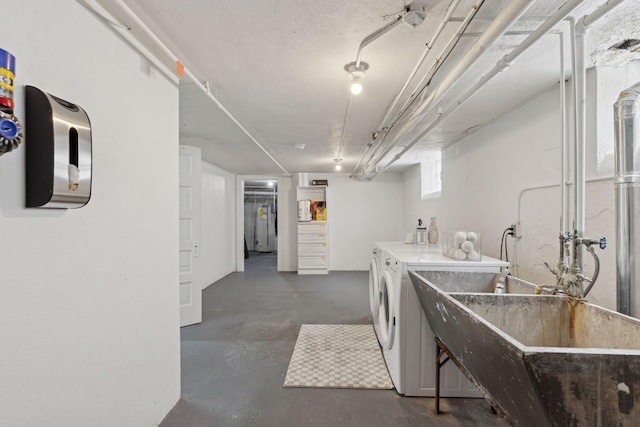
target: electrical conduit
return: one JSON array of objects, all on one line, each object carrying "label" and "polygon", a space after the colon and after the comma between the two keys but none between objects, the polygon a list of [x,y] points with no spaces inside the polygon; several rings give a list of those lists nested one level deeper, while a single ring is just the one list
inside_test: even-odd
[{"label": "electrical conduit", "polygon": [[[184,75],[194,82],[200,90],[224,112],[249,138],[253,142],[281,169],[286,177],[291,175],[249,132],[217,99],[210,91],[208,85],[203,84],[190,70],[184,67]],[[140,31],[156,45],[168,58],[175,63],[179,62],[178,58],[146,25],[122,0],[111,0],[135,25],[135,29]],[[140,44],[126,28],[122,28],[112,23],[113,28],[117,31],[135,48],[145,55],[148,59],[153,61],[154,56],[147,51],[139,48]],[[83,1],[77,0],[82,4],[86,5]],[[175,81],[175,76],[172,76],[172,81]],[[154,60],[154,65],[158,62]],[[165,69],[164,65],[161,69]]]}]

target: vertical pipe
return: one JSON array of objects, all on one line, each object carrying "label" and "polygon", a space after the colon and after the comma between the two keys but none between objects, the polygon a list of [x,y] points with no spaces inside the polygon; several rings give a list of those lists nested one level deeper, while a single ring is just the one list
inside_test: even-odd
[{"label": "vertical pipe", "polygon": [[640,279],[640,241],[637,237],[636,230],[636,220],[640,220],[640,215],[637,211],[636,203],[640,198],[640,82],[627,90],[623,91],[614,106],[615,132],[615,169],[616,223],[617,310],[621,313],[636,317],[640,316],[640,295],[632,285]]},{"label": "vertical pipe", "polygon": [[583,268],[583,245],[576,245],[577,239],[584,238],[585,210],[585,147],[586,83],[585,47],[586,29],[581,22],[577,23],[570,18],[572,32],[573,68],[574,108],[574,150],[575,154],[574,163],[574,247],[573,262],[571,268],[572,273],[577,274],[581,273]]},{"label": "vertical pipe", "polygon": [[566,127],[566,102],[564,50],[564,34],[560,31],[559,36],[560,60],[560,97],[561,119],[561,207],[560,233],[563,234],[569,231],[568,226],[568,185],[567,187],[569,163],[568,158]]}]

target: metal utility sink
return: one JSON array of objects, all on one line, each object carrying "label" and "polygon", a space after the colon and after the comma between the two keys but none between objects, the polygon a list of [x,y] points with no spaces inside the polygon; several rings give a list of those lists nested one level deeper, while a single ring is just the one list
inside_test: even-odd
[{"label": "metal utility sink", "polygon": [[453,276],[439,272],[409,273],[423,309],[434,333],[472,377],[480,390],[514,426],[636,426],[640,417],[640,321],[598,306],[559,295],[498,294],[448,291],[448,289],[479,289],[474,283],[476,273],[466,273],[470,277],[458,276],[459,283],[452,286]]},{"label": "metal utility sink", "polygon": [[[501,274],[488,272],[464,272],[442,271],[416,271],[414,273],[430,281],[446,292],[494,293]],[[505,293],[520,294],[534,294],[536,293],[551,294],[553,291],[545,287],[538,286],[510,275],[506,277],[505,286]]]}]

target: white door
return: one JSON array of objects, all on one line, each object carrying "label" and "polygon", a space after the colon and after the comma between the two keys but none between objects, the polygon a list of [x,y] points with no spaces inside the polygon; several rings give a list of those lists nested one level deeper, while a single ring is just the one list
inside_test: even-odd
[{"label": "white door", "polygon": [[200,235],[201,197],[201,148],[180,145],[179,164],[179,265],[180,272],[179,281],[180,309],[180,327],[202,322],[202,293],[199,272],[199,251],[198,247]]}]

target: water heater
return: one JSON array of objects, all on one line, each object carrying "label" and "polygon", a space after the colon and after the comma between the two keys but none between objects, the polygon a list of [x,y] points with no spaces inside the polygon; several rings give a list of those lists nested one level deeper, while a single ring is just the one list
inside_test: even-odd
[{"label": "water heater", "polygon": [[91,194],[92,156],[90,121],[85,111],[79,106],[42,91],[32,86],[26,86],[25,125],[26,131],[26,207],[59,208],[76,208],[84,206],[89,201]]}]

